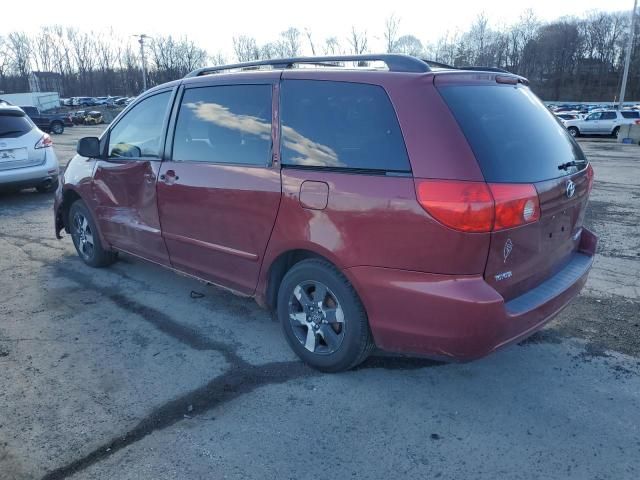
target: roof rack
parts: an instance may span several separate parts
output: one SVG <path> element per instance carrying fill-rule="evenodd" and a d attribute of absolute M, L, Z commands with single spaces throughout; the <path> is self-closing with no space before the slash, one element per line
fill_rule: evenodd
<path fill-rule="evenodd" d="M 424 61 L 418 58 L 406 55 L 398 54 L 366 54 L 361 55 L 322 56 L 316 57 L 297 57 L 261 60 L 225 65 L 206 67 L 195 70 L 187 74 L 185 78 L 195 77 L 230 70 L 240 69 L 241 70 L 256 69 L 262 66 L 270 66 L 275 69 L 286 69 L 293 68 L 294 65 L 306 64 L 311 65 L 336 67 L 339 62 L 359 62 L 380 61 L 386 64 L 389 70 L 395 72 L 425 73 L 431 71 L 429 65 Z"/>
<path fill-rule="evenodd" d="M 457 67 L 443 63 L 426 59 L 421 60 L 426 63 L 431 67 L 449 69 L 457 70 L 478 71 L 488 72 L 505 73 L 513 73 L 504 69 L 496 67 L 474 66 L 467 66 Z"/>

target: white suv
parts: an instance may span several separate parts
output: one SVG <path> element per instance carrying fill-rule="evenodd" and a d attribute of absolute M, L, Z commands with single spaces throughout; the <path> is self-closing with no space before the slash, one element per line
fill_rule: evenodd
<path fill-rule="evenodd" d="M 613 135 L 617 137 L 621 125 L 632 124 L 640 121 L 640 112 L 631 110 L 625 110 L 621 111 L 615 110 L 604 110 L 602 111 L 592 112 L 583 119 L 565 120 L 562 122 L 573 137 L 583 134 L 592 135 Z"/>
<path fill-rule="evenodd" d="M 49 135 L 39 130 L 21 108 L 4 103 L 0 103 L 0 188 L 27 188 L 34 187 L 40 192 L 47 192 L 54 191 L 58 184 L 59 164 Z"/>

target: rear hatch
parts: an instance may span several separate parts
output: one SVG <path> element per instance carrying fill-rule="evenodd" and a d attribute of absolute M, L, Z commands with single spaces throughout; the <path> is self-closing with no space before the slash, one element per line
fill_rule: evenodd
<path fill-rule="evenodd" d="M 34 149 L 35 145 L 39 141 L 43 134 L 37 130 L 32 122 L 21 110 L 15 109 L 0 109 L 0 171 L 39 165 L 45 161 L 45 154 L 44 149 Z"/>
<path fill-rule="evenodd" d="M 567 265 L 578 248 L 588 196 L 592 183 L 592 170 L 579 146 L 554 116 L 518 77 L 483 73 L 465 74 L 437 75 L 436 85 L 458 122 L 498 203 L 496 192 L 528 191 L 526 221 L 518 218 L 514 226 L 500 227 L 497 223 L 499 213 L 496 207 L 496 224 L 493 229 L 484 277 L 507 301 L 538 285 Z M 523 207 L 516 213 L 522 217 Z"/>

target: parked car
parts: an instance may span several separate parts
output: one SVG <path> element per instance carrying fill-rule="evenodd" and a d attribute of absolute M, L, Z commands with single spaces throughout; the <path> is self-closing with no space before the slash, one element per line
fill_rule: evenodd
<path fill-rule="evenodd" d="M 570 134 L 575 137 L 583 134 L 594 135 L 612 135 L 617 137 L 621 125 L 632 124 L 640 118 L 640 112 L 611 110 L 601 110 L 595 109 L 583 119 L 567 120 L 563 122 Z"/>
<path fill-rule="evenodd" d="M 39 128 L 44 131 L 59 134 L 64 133 L 65 126 L 74 126 L 70 115 L 60 114 L 42 113 L 39 108 L 32 106 L 21 106 L 20 108 L 27 114 L 36 125 Z"/>
<path fill-rule="evenodd" d="M 578 120 L 584 118 L 585 115 L 581 113 L 577 112 L 573 111 L 575 112 L 562 112 L 556 113 L 556 115 L 559 119 L 563 121 L 568 120 Z"/>
<path fill-rule="evenodd" d="M 94 106 L 95 104 L 95 100 L 91 97 L 77 97 L 77 103 L 74 105 L 81 106 Z"/>
<path fill-rule="evenodd" d="M 59 167 L 55 152 L 52 147 L 52 142 L 50 136 L 39 129 L 20 107 L 7 105 L 0 105 L 0 188 L 27 188 L 34 187 L 40 192 L 49 192 L 57 189 Z"/>
<path fill-rule="evenodd" d="M 581 291 L 591 267 L 597 239 L 582 223 L 594 173 L 578 144 L 530 90 L 525 78 L 503 72 L 432 69 L 423 61 L 403 54 L 280 60 L 269 70 L 251 71 L 269 61 L 245 63 L 240 72 L 224 73 L 226 66 L 200 69 L 185 78 L 147 90 L 112 122 L 101 137 L 82 138 L 54 201 L 55 230 L 69 232 L 80 258 L 92 268 L 111 265 L 123 251 L 248 296 L 275 310 L 291 348 L 307 363 L 323 371 L 347 370 L 365 359 L 373 347 L 443 359 L 470 360 L 531 335 L 567 305 Z M 282 68 L 290 64 L 372 60 L 386 61 L 389 71 L 348 68 Z"/>

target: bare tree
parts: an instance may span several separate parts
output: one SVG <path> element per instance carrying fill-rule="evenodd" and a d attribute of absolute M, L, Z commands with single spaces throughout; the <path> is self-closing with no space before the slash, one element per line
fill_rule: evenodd
<path fill-rule="evenodd" d="M 31 62 L 32 48 L 32 44 L 31 40 L 25 32 L 11 32 L 7 38 L 8 52 L 11 64 L 18 75 L 26 81 L 26 79 L 31 70 L 30 64 Z"/>
<path fill-rule="evenodd" d="M 301 49 L 301 35 L 299 30 L 293 27 L 292 27 L 281 33 L 280 48 L 280 54 L 284 57 L 294 57 L 299 56 Z"/>
<path fill-rule="evenodd" d="M 338 55 L 342 53 L 341 47 L 337 37 L 330 37 L 325 40 L 324 51 L 324 55 Z"/>
<path fill-rule="evenodd" d="M 210 64 L 215 66 L 216 65 L 223 65 L 227 64 L 227 62 L 226 58 L 223 54 L 223 53 L 219 51 L 215 54 L 210 56 L 209 59 Z"/>
<path fill-rule="evenodd" d="M 313 40 L 312 39 L 312 34 L 309 28 L 306 28 L 305 31 L 306 36 L 309 43 L 310 48 L 313 56 L 316 56 L 316 51 Z"/>
<path fill-rule="evenodd" d="M 355 26 L 352 26 L 351 33 L 348 39 L 349 45 L 350 43 L 352 53 L 357 55 L 366 53 L 368 49 L 368 39 L 366 30 L 360 32 L 356 30 Z"/>
<path fill-rule="evenodd" d="M 400 19 L 395 16 L 395 14 L 393 14 L 385 20 L 385 27 L 384 36 L 386 47 L 386 52 L 390 53 L 395 51 L 396 43 L 398 38 L 398 34 Z"/>
<path fill-rule="evenodd" d="M 404 35 L 400 37 L 395 41 L 393 52 L 420 57 L 424 55 L 424 48 L 420 40 L 416 37 L 412 35 Z"/>
<path fill-rule="evenodd" d="M 233 49 L 237 59 L 241 62 L 256 60 L 260 58 L 260 53 L 256 41 L 253 37 L 242 35 L 237 37 L 233 37 Z"/>

